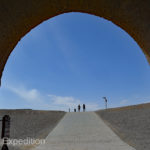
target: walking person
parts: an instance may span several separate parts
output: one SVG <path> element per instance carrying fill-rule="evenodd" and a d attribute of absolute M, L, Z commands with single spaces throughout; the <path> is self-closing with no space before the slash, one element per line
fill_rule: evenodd
<path fill-rule="evenodd" d="M 83 112 L 85 112 L 86 108 L 85 104 L 83 104 Z"/>
<path fill-rule="evenodd" d="M 78 112 L 80 112 L 80 110 L 81 106 L 79 104 L 78 106 Z"/>
<path fill-rule="evenodd" d="M 74 112 L 76 112 L 76 109 L 74 109 Z"/>

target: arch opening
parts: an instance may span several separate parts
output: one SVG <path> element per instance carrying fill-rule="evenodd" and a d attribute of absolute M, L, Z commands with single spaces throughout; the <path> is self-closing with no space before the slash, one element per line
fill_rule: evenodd
<path fill-rule="evenodd" d="M 136 1 L 128 1 L 130 0 L 124 1 L 120 0 L 112 3 L 111 1 L 100 0 L 89 1 L 91 0 L 85 1 L 81 1 L 79 0 L 74 2 L 65 0 L 53 2 L 48 0 L 42 1 L 38 0 L 35 2 L 34 0 L 27 3 L 25 0 L 11 3 L 11 5 L 7 5 L 6 3 L 0 2 L 1 10 L 3 15 L 1 18 L 1 26 L 0 31 L 1 29 L 0 46 L 1 44 L 0 53 L 0 78 L 1 76 L 5 65 L 10 54 L 20 39 L 32 29 L 39 24 L 44 21 L 57 15 L 68 12 L 82 12 L 92 14 L 97 16 L 102 17 L 112 22 L 120 27 L 128 33 L 139 45 L 148 59 L 149 61 L 150 51 L 150 45 L 149 41 L 150 37 L 149 22 L 149 11 L 150 13 L 149 4 L 150 2 Z M 4 9 L 2 9 L 5 8 L 5 12 Z"/>
<path fill-rule="evenodd" d="M 78 101 L 78 97 L 74 99 L 72 96 L 78 95 L 79 90 L 86 95 L 86 93 L 92 93 L 92 88 L 98 93 L 94 93 L 95 97 L 85 96 L 84 99 L 94 100 L 95 100 L 99 103 L 98 97 L 108 95 L 108 93 L 115 93 L 117 96 L 107 96 L 111 98 L 111 103 L 113 103 L 115 99 L 118 99 L 118 92 L 123 94 L 123 90 L 115 92 L 115 89 L 129 89 L 133 91 L 135 85 L 139 85 L 138 94 L 144 86 L 140 83 L 143 81 L 142 74 L 138 76 L 138 80 L 134 79 L 140 72 L 144 72 L 142 66 L 146 66 L 146 62 L 142 53 L 139 53 L 140 49 L 132 38 L 125 32 L 112 23 L 94 16 L 78 13 L 69 13 L 64 15 L 60 15 L 40 25 L 29 33 L 18 45 L 12 55 L 11 60 L 8 64 L 7 70 L 11 69 L 18 73 L 13 73 L 11 80 L 16 80 L 12 77 L 19 76 L 16 78 L 23 81 L 28 87 L 19 87 L 16 83 L 16 87 L 10 85 L 9 89 L 22 95 L 23 93 L 34 98 L 34 96 L 38 94 L 38 90 L 33 88 L 42 86 L 41 90 L 46 88 L 45 86 L 49 81 L 52 86 L 47 87 L 52 90 L 48 97 L 52 99 L 60 98 L 65 100 L 70 99 Z M 70 94 L 71 92 L 60 90 L 60 95 L 54 94 L 57 88 L 63 89 L 63 86 L 68 84 L 69 89 L 71 89 L 70 84 L 73 85 L 78 84 L 76 87 L 77 93 Z M 129 100 L 125 98 L 119 98 L 119 101 L 115 104 L 110 106 L 112 107 L 119 106 L 116 104 L 126 105 Z M 9 77 L 8 74 L 4 74 L 4 79 L 3 83 L 7 81 Z M 13 63 L 19 66 L 16 69 L 12 67 Z M 66 72 L 64 68 L 69 68 L 70 72 Z M 29 83 L 31 79 L 35 79 L 35 82 Z M 64 76 L 60 77 L 59 74 L 65 74 L 66 78 Z M 57 58 L 61 63 L 56 64 Z M 133 104 L 142 102 L 137 100 Z M 48 76 L 44 75 L 43 72 L 47 72 Z M 39 84 L 41 80 L 44 84 L 43 85 Z M 131 102 L 136 98 L 131 97 Z M 101 106 L 104 106 L 103 101 L 101 101 Z M 90 77 L 96 78 L 92 81 Z M 129 95 L 130 93 L 124 93 L 124 95 Z M 66 65 L 61 64 L 69 64 L 69 67 Z M 55 70 L 56 68 L 60 71 L 59 72 Z M 74 82 L 70 81 L 75 78 Z M 35 61 L 31 59 L 35 57 Z M 52 68 L 48 72 L 48 68 Z M 75 77 L 71 75 L 75 73 Z M 131 83 L 127 85 L 125 82 Z M 123 78 L 127 80 L 122 81 Z M 119 79 L 120 84 L 117 83 Z M 63 83 L 61 85 L 57 82 Z M 79 66 L 83 66 L 80 69 Z M 114 81 L 112 83 L 112 77 Z M 20 89 L 21 93 L 18 93 Z M 78 60 L 79 63 L 75 62 Z M 144 76 L 147 78 L 148 75 Z M 69 93 L 70 96 L 66 95 Z M 134 69 L 139 67 L 139 69 Z M 81 84 L 78 83 L 79 80 Z"/>

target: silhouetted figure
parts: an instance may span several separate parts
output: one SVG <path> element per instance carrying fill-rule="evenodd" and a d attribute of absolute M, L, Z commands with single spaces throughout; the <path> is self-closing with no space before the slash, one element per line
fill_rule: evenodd
<path fill-rule="evenodd" d="M 1 122 L 2 120 L 2 127 L 1 140 L 2 138 L 4 142 L 2 147 L 1 150 L 9 150 L 7 144 L 7 140 L 10 136 L 10 116 L 9 115 L 5 115 L 2 119 Z"/>
<path fill-rule="evenodd" d="M 1 149 L 2 150 L 9 150 L 7 144 L 7 138 L 2 139 L 4 140 L 4 143 Z"/>
<path fill-rule="evenodd" d="M 108 101 L 106 97 L 103 97 L 103 98 L 105 101 L 105 107 L 107 110 L 107 103 Z"/>
<path fill-rule="evenodd" d="M 0 149 L 3 150 L 9 150 L 7 144 L 3 144 L 2 148 Z"/>
<path fill-rule="evenodd" d="M 74 109 L 74 112 L 76 112 L 76 109 Z"/>
<path fill-rule="evenodd" d="M 78 106 L 78 112 L 80 112 L 80 110 L 81 106 L 79 104 Z"/>
<path fill-rule="evenodd" d="M 83 112 L 85 112 L 86 108 L 85 104 L 83 104 Z"/>
<path fill-rule="evenodd" d="M 69 107 L 69 111 L 70 113 L 70 109 Z"/>

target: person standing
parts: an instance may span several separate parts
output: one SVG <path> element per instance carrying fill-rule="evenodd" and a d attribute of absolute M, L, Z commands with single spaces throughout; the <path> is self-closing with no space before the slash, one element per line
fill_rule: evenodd
<path fill-rule="evenodd" d="M 74 112 L 76 112 L 76 109 L 74 109 Z"/>
<path fill-rule="evenodd" d="M 80 110 L 81 106 L 79 104 L 78 106 L 78 112 L 80 112 Z"/>
<path fill-rule="evenodd" d="M 85 112 L 86 108 L 85 104 L 83 104 L 83 112 Z"/>

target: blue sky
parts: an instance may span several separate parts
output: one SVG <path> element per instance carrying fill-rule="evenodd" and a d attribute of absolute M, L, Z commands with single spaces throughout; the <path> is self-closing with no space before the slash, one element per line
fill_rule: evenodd
<path fill-rule="evenodd" d="M 88 110 L 104 109 L 104 102 L 102 98 L 105 95 L 108 99 L 108 107 L 115 107 L 148 102 L 150 101 L 150 80 L 149 82 L 150 70 L 149 65 L 145 57 L 137 43 L 123 30 L 109 21 L 103 19 L 95 16 L 81 13 L 66 13 L 52 18 L 44 22 L 32 30 L 26 35 L 21 40 L 17 45 L 9 58 L 4 70 L 2 80 L 2 85 L 0 89 L 0 109 L 5 108 L 24 108 L 56 110 L 68 110 L 69 106 L 72 109 L 80 103 L 81 104 L 86 103 Z"/>

